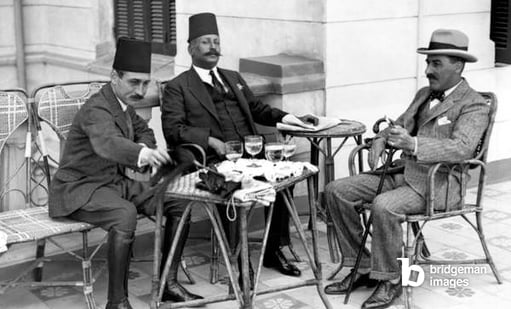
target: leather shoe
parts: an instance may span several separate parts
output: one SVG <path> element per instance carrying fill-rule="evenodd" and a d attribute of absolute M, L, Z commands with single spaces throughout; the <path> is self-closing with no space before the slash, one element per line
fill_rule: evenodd
<path fill-rule="evenodd" d="M 122 302 L 117 303 L 107 302 L 105 309 L 133 309 L 130 304 L 127 298 L 126 298 L 121 301 Z"/>
<path fill-rule="evenodd" d="M 263 261 L 263 266 L 269 268 L 273 268 L 285 275 L 297 277 L 301 276 L 301 272 L 293 263 L 289 262 L 281 250 L 277 248 L 274 252 L 266 254 Z"/>
<path fill-rule="evenodd" d="M 188 291 L 180 284 L 176 282 L 171 285 L 172 286 L 167 286 L 162 296 L 162 301 L 179 302 L 190 301 L 194 300 L 203 299 L 203 297 L 192 293 Z"/>
<path fill-rule="evenodd" d="M 394 284 L 389 281 L 380 281 L 377 287 L 373 293 L 362 305 L 362 309 L 375 309 L 386 308 L 390 306 L 395 299 L 399 297 L 402 293 L 402 288 L 401 281 L 395 284 Z"/>
<path fill-rule="evenodd" d="M 324 290 L 326 294 L 333 294 L 338 295 L 347 293 L 349 287 L 350 281 L 354 273 L 353 268 L 350 273 L 340 282 L 336 282 L 326 286 Z M 362 286 L 365 286 L 370 288 L 376 286 L 378 283 L 378 281 L 370 278 L 369 274 L 365 274 L 355 273 L 355 280 L 353 284 L 352 291 Z"/>

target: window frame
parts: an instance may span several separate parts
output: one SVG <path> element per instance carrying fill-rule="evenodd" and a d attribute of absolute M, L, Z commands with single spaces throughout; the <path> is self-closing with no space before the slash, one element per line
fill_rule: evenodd
<path fill-rule="evenodd" d="M 152 53 L 159 54 L 171 56 L 175 56 L 177 51 L 176 44 L 176 19 L 175 0 L 114 0 L 114 34 L 115 40 L 123 36 L 152 42 Z"/>

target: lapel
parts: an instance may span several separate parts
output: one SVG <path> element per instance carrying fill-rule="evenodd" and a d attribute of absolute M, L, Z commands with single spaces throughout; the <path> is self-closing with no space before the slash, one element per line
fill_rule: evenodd
<path fill-rule="evenodd" d="M 220 125 L 220 121 L 213 102 L 205 86 L 199 76 L 196 72 L 192 67 L 188 72 L 188 89 L 192 94 L 198 101 L 213 117 Z"/>
<path fill-rule="evenodd" d="M 450 95 L 446 97 L 444 101 L 438 104 L 431 109 L 428 116 L 423 125 L 434 119 L 448 110 L 456 104 L 456 102 L 460 100 L 467 91 L 469 87 L 467 82 L 464 79 L 458 86 Z"/>
<path fill-rule="evenodd" d="M 431 91 L 423 91 L 416 99 L 412 104 L 409 109 L 407 113 L 407 116 L 404 121 L 404 127 L 408 132 L 412 132 L 416 126 L 415 121 L 415 115 L 419 112 L 420 108 L 422 105 L 427 103 L 429 96 Z"/>
<path fill-rule="evenodd" d="M 128 137 L 129 133 L 126 120 L 125 115 L 113 91 L 110 83 L 103 87 L 102 91 L 106 101 L 108 104 L 109 109 L 112 113 L 114 117 L 114 121 L 121 130 L 124 136 Z"/>
<path fill-rule="evenodd" d="M 254 133 L 256 130 L 252 117 L 249 106 L 244 94 L 241 91 L 238 86 L 240 85 L 238 79 L 232 76 L 231 72 L 218 68 L 218 70 L 224 81 L 228 84 L 230 89 L 236 97 L 240 107 L 243 112 L 249 121 L 251 127 Z"/>

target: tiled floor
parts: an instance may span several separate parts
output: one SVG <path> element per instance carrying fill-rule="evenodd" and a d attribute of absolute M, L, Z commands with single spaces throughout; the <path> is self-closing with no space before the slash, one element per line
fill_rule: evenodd
<path fill-rule="evenodd" d="M 425 267 L 426 274 L 424 285 L 414 289 L 413 293 L 415 308 L 511 308 L 511 237 L 508 233 L 511 229 L 511 209 L 508 204 L 511 199 L 511 182 L 504 182 L 487 186 L 486 190 L 484 219 L 485 233 L 491 252 L 504 281 L 503 285 L 498 285 L 489 268 L 485 266 L 478 270 L 487 274 L 433 274 L 430 268 Z M 476 235 L 463 220 L 450 220 L 430 223 L 425 230 L 426 239 L 433 256 L 458 259 L 469 259 L 480 255 L 482 251 Z M 80 288 L 51 287 L 30 289 L 18 288 L 8 290 L 4 295 L 0 295 L 0 309 L 85 308 Z M 198 294 L 209 296 L 225 293 L 227 288 L 225 281 L 212 285 L 208 283 L 209 269 L 209 243 L 202 241 L 192 240 L 185 251 L 187 263 L 197 283 L 193 285 L 187 284 L 183 275 L 182 280 L 186 287 Z M 306 287 L 285 292 L 259 296 L 256 300 L 256 308 L 261 309 L 278 309 L 323 308 L 322 303 L 313 287 Z M 129 291 L 130 301 L 134 308 L 148 308 L 150 295 L 151 263 L 133 263 L 130 270 Z M 49 264 L 45 275 L 63 280 L 80 276 L 78 265 L 62 262 Z M 370 294 L 370 290 L 362 288 L 353 293 L 349 304 L 343 305 L 343 296 L 328 296 L 334 308 L 360 308 L 361 304 Z M 260 287 L 266 287 L 289 283 L 299 279 L 281 276 L 273 270 L 263 269 Z M 325 278 L 337 265 L 329 263 L 324 224 L 319 224 L 320 234 L 320 253 L 323 259 L 323 273 Z M 106 275 L 102 274 L 94 286 L 98 307 L 103 308 L 106 301 Z M 150 236 L 144 236 L 137 243 L 137 255 L 150 255 Z M 237 308 L 233 301 L 209 305 L 207 308 Z M 11 276 L 16 272 L 16 267 L 0 269 L 0 279 Z M 309 266 L 303 262 L 298 264 L 303 272 L 302 278 L 308 278 L 312 276 Z M 444 284 L 454 281 L 449 279 L 461 279 L 465 286 L 448 287 Z M 392 308 L 404 308 L 402 298 Z M 336 278 L 341 279 L 348 271 L 344 269 Z M 436 279 L 442 286 L 432 284 L 432 279 Z M 252 245 L 252 250 L 257 252 L 260 246 Z M 303 254 L 300 246 L 296 244 L 296 249 Z M 468 193 L 473 196 L 473 189 Z M 252 258 L 258 257 L 256 252 Z M 296 234 L 293 241 L 297 242 Z M 223 268 L 220 273 L 225 274 Z"/>

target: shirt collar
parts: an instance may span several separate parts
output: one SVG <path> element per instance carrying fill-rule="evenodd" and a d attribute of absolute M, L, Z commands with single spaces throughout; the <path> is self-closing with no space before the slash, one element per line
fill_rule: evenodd
<path fill-rule="evenodd" d="M 119 103 L 122 110 L 124 113 L 127 109 L 127 104 L 126 104 L 119 98 L 114 94 L 116 98 Z"/>
<path fill-rule="evenodd" d="M 220 77 L 218 70 L 216 66 L 214 68 L 210 69 L 206 69 L 198 67 L 199 66 L 192 65 L 192 66 L 199 76 L 202 81 L 209 84 L 213 86 L 213 83 L 212 78 L 210 74 L 210 72 L 212 69 L 214 73 L 218 80 L 223 84 L 223 82 L 221 78 Z"/>
<path fill-rule="evenodd" d="M 461 79 L 457 84 L 450 88 L 444 91 L 444 96 L 447 97 L 449 95 L 462 83 L 463 79 Z"/>

